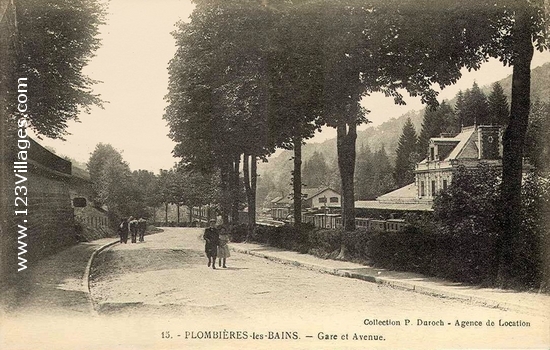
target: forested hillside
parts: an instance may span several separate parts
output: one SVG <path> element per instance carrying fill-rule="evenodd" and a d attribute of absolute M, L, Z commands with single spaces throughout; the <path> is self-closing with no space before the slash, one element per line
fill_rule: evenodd
<path fill-rule="evenodd" d="M 425 110 L 416 111 L 412 110 L 402 115 L 394 117 L 376 127 L 370 127 L 358 132 L 356 145 L 359 165 L 361 153 L 361 148 L 366 147 L 373 153 L 378 152 L 383 146 L 392 166 L 395 161 L 398 141 L 406 121 L 409 117 L 419 135 Z M 278 195 L 286 195 L 290 190 L 293 151 L 285 150 L 277 156 L 270 158 L 269 162 L 259 164 L 258 171 L 260 175 L 258 183 L 258 199 L 260 204 Z M 338 168 L 336 162 L 336 139 L 332 138 L 321 143 L 310 143 L 305 145 L 302 150 L 303 154 L 303 165 L 305 165 L 315 152 L 320 153 L 331 170 L 328 183 L 337 190 L 339 186 Z M 531 90 L 532 101 L 550 102 L 550 62 L 534 69 L 532 73 Z M 512 75 L 498 81 L 503 88 L 505 94 L 510 102 Z M 492 84 L 480 88 L 486 96 L 490 95 Z M 454 107 L 457 97 L 447 102 Z"/>

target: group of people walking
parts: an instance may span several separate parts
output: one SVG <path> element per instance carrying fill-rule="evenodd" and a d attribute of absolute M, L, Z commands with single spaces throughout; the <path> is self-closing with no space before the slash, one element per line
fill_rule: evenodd
<path fill-rule="evenodd" d="M 143 218 L 138 219 L 131 216 L 128 218 L 122 218 L 119 226 L 118 231 L 120 238 L 120 243 L 127 243 L 128 237 L 130 234 L 132 243 L 136 243 L 139 235 L 139 242 L 144 242 L 144 237 L 146 229 L 146 220 Z"/>
<path fill-rule="evenodd" d="M 210 220 L 208 229 L 206 228 L 202 238 L 205 240 L 205 252 L 208 258 L 208 267 L 212 266 L 213 269 L 216 269 L 216 258 L 219 258 L 218 265 L 220 267 L 227 268 L 226 263 L 226 259 L 230 256 L 230 252 L 228 247 L 229 237 L 226 227 L 216 227 L 216 220 Z"/>

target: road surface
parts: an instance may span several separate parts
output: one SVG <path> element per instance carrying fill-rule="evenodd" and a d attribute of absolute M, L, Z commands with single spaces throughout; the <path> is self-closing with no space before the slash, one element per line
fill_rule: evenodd
<path fill-rule="evenodd" d="M 290 348 L 438 348 L 442 347 L 511 348 L 547 347 L 549 339 L 548 320 L 540 317 L 478 306 L 458 301 L 414 293 L 358 280 L 334 276 L 234 252 L 227 262 L 228 268 L 208 269 L 202 238 L 203 228 L 166 228 L 165 232 L 147 236 L 144 243 L 116 245 L 98 254 L 92 270 L 91 296 L 101 319 L 109 320 L 115 327 L 134 328 L 136 344 L 155 344 L 167 348 L 192 347 L 211 348 L 219 346 L 239 348 L 258 348 L 263 347 Z"/>

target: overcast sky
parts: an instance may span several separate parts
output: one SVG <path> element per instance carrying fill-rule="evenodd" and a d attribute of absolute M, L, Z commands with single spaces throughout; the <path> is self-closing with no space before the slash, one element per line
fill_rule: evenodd
<path fill-rule="evenodd" d="M 81 114 L 79 123 L 70 122 L 68 130 L 71 134 L 66 137 L 66 141 L 44 139 L 39 143 L 55 148 L 56 152 L 85 163 L 98 143 L 108 143 L 120 151 L 132 170 L 143 169 L 155 172 L 172 167 L 176 161 L 171 154 L 174 144 L 167 136 L 168 128 L 162 118 L 166 104 L 163 98 L 166 94 L 168 80 L 167 65 L 175 51 L 175 44 L 170 32 L 175 29 L 174 24 L 180 19 L 187 20 L 194 6 L 188 0 L 110 0 L 106 25 L 101 28 L 102 45 L 84 72 L 92 78 L 103 82 L 94 87 L 94 92 L 99 93 L 106 102 L 104 109 L 93 108 L 91 114 Z M 464 72 L 463 77 L 457 84 L 442 91 L 439 97 L 450 100 L 459 90 L 470 88 L 475 80 L 481 87 L 511 74 L 511 68 L 503 67 L 501 63 L 494 61 L 486 64 L 477 72 Z M 376 93 L 362 103 L 373 112 L 367 117 L 374 123 L 368 125 L 378 125 L 387 120 L 399 116 L 412 109 L 418 110 L 424 107 L 417 98 L 406 98 L 407 106 L 395 106 L 392 100 Z M 550 61 L 550 53 L 535 54 L 532 68 Z M 334 129 L 326 129 L 311 141 L 319 142 L 336 136 Z M 32 105 L 32 96 L 28 100 Z"/>

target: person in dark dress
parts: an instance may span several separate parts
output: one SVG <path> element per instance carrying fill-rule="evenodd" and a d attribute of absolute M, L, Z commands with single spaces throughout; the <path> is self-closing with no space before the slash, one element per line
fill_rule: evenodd
<path fill-rule="evenodd" d="M 120 243 L 125 243 L 126 245 L 128 238 L 128 223 L 127 219 L 123 218 L 119 226 L 118 231 L 120 238 Z"/>
<path fill-rule="evenodd" d="M 131 216 L 129 219 L 129 229 L 131 236 L 131 242 L 133 243 L 137 243 L 138 224 L 138 220 L 134 218 Z"/>
<path fill-rule="evenodd" d="M 215 264 L 217 255 L 217 251 L 219 243 L 219 232 L 215 225 L 215 220 L 212 220 L 209 222 L 210 226 L 204 230 L 203 238 L 205 241 L 205 252 L 208 258 L 208 267 L 212 266 L 213 269 L 216 269 Z"/>

